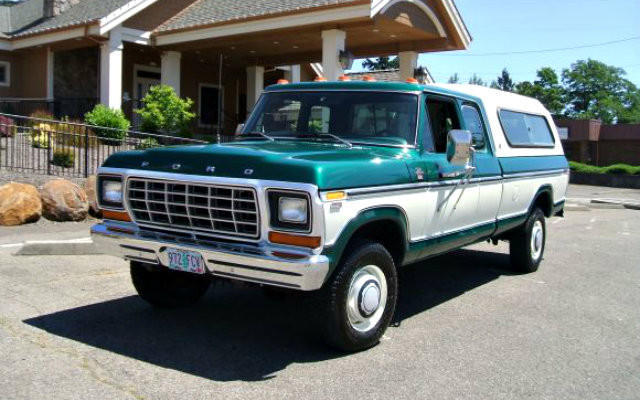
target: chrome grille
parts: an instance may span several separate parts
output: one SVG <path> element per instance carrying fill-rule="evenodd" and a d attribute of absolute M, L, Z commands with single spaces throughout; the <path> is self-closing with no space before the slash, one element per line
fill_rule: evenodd
<path fill-rule="evenodd" d="M 129 211 L 136 223 L 159 226 L 224 236 L 255 238 L 259 237 L 259 219 L 256 192 L 252 188 L 201 184 L 138 178 L 129 178 L 127 187 Z"/>

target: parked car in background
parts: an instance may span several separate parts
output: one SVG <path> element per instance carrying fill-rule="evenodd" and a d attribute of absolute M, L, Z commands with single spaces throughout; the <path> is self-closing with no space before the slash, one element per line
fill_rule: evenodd
<path fill-rule="evenodd" d="M 413 83 L 327 82 L 273 85 L 266 90 L 240 132 L 238 141 L 225 144 L 152 149 L 114 154 L 102 165 L 96 182 L 104 221 L 91 228 L 94 241 L 106 252 L 130 260 L 133 283 L 141 297 L 160 308 L 192 304 L 204 295 L 213 279 L 235 280 L 299 291 L 314 291 L 319 305 L 309 317 L 319 319 L 327 344 L 351 352 L 375 346 L 392 320 L 398 297 L 398 268 L 481 241 L 509 241 L 513 269 L 526 273 L 536 271 L 543 259 L 546 237 L 545 218 L 562 215 L 568 180 L 568 164 L 550 114 L 537 100 L 491 89 L 464 85 L 420 85 Z"/>

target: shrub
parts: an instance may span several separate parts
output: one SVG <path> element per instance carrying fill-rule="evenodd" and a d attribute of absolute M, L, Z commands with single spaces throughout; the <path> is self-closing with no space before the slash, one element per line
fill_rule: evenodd
<path fill-rule="evenodd" d="M 139 150 L 149 149 L 150 148 L 159 147 L 159 143 L 158 142 L 155 138 L 149 137 L 148 137 L 139 142 L 135 147 Z"/>
<path fill-rule="evenodd" d="M 111 109 L 104 105 L 98 104 L 93 110 L 85 114 L 85 120 L 88 124 L 111 129 L 104 129 L 94 128 L 95 134 L 99 137 L 101 142 L 107 145 L 120 145 L 125 138 L 130 127 L 130 123 L 126 118 L 122 110 L 115 109 Z"/>
<path fill-rule="evenodd" d="M 50 147 L 49 137 L 46 133 L 42 132 L 42 133 L 33 134 L 31 138 L 31 143 L 32 147 L 45 149 Z M 51 140 L 52 142 L 54 138 L 52 135 Z"/>
<path fill-rule="evenodd" d="M 75 164 L 75 155 L 73 149 L 65 147 L 61 147 L 54 150 L 52 159 L 51 163 L 54 165 L 66 168 L 72 168 Z"/>
<path fill-rule="evenodd" d="M 30 118 L 39 119 L 49 120 L 53 120 L 54 118 L 53 114 L 46 110 L 37 110 L 28 115 Z M 37 124 L 40 122 L 34 122 Z"/>
<path fill-rule="evenodd" d="M 625 164 L 615 164 L 610 166 L 604 167 L 599 167 L 572 161 L 569 162 L 571 170 L 578 172 L 600 174 L 606 174 L 604 173 L 613 174 L 630 174 L 640 175 L 640 166 L 633 166 Z"/>
<path fill-rule="evenodd" d="M 90 147 L 96 147 L 99 143 L 99 139 L 93 130 L 89 129 L 85 131 L 85 127 L 80 125 L 74 125 L 77 124 L 82 124 L 83 121 L 73 120 L 68 117 L 64 117 L 61 122 L 57 124 L 57 132 L 60 134 L 56 136 L 56 144 L 81 148 Z"/>
<path fill-rule="evenodd" d="M 178 134 L 182 135 L 186 134 L 190 123 L 196 116 L 191 110 L 193 106 L 193 102 L 190 98 L 183 99 L 178 96 L 172 87 L 165 85 L 159 85 L 151 88 L 146 96 L 142 99 L 143 107 L 134 111 L 142 117 L 142 130 L 148 132 L 154 133 L 159 132 L 170 134 Z"/>
<path fill-rule="evenodd" d="M 14 137 L 16 132 L 16 129 L 15 122 L 12 118 L 0 115 L 0 137 Z"/>
<path fill-rule="evenodd" d="M 630 174 L 628 175 L 636 174 L 640 174 L 640 167 L 635 167 L 630 165 L 624 164 L 615 164 L 604 168 L 605 172 L 605 173 L 616 174 Z"/>

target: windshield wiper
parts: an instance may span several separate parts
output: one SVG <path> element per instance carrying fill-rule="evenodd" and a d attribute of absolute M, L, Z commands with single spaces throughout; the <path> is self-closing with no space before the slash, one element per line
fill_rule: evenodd
<path fill-rule="evenodd" d="M 246 136 L 260 136 L 270 141 L 274 141 L 276 140 L 272 137 L 262 132 L 261 132 L 255 131 L 257 132 L 249 132 L 238 135 L 239 137 Z"/>
<path fill-rule="evenodd" d="M 336 135 L 329 133 L 316 133 L 312 134 L 301 135 L 299 136 L 306 137 L 314 137 L 325 136 L 333 139 L 346 145 L 350 148 L 353 148 L 353 144 L 345 139 L 342 138 Z"/>

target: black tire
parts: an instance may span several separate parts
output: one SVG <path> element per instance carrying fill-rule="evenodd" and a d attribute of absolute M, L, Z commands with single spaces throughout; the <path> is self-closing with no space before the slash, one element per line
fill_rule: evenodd
<path fill-rule="evenodd" d="M 514 232 L 510 238 L 510 256 L 512 269 L 518 272 L 527 273 L 531 273 L 537 271 L 544 255 L 546 240 L 546 231 L 545 216 L 541 209 L 535 207 L 527 219 L 524 225 Z M 533 236 L 541 233 L 541 237 L 536 241 Z"/>
<path fill-rule="evenodd" d="M 397 271 L 392 257 L 383 245 L 372 242 L 361 242 L 347 250 L 347 254 L 332 276 L 319 293 L 318 299 L 322 312 L 321 326 L 325 342 L 331 347 L 343 351 L 352 352 L 364 350 L 374 346 L 378 343 L 391 322 L 396 307 L 398 286 L 397 281 Z M 365 331 L 357 330 L 350 321 L 347 309 L 347 303 L 350 291 L 355 291 L 351 287 L 353 278 L 357 274 L 367 279 L 363 272 L 369 266 L 374 266 L 384 275 L 387 294 L 384 308 L 379 307 L 371 315 L 371 327 Z M 365 289 L 361 290 L 357 298 L 364 304 L 364 297 Z M 376 283 L 370 280 L 366 283 L 356 287 L 371 288 L 371 282 Z M 378 294 L 379 303 L 383 303 L 382 294 L 382 289 Z"/>
<path fill-rule="evenodd" d="M 130 266 L 130 271 L 133 284 L 140 297 L 152 305 L 159 308 L 173 308 L 185 306 L 193 304 L 199 300 L 204 296 L 211 284 L 212 278 L 207 275 L 199 275 L 187 272 L 175 271 L 165 267 L 131 261 Z"/>

